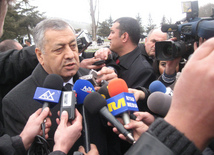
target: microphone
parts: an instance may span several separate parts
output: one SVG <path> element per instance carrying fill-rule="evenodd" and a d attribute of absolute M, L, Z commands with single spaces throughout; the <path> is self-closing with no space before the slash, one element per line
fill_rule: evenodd
<path fill-rule="evenodd" d="M 43 85 L 43 87 L 37 87 L 34 95 L 33 99 L 43 104 L 42 109 L 43 111 L 45 107 L 53 108 L 57 103 L 58 105 L 59 101 L 61 95 L 61 91 L 63 87 L 63 81 L 62 77 L 56 74 L 49 74 L 45 79 Z M 43 137 L 45 137 L 45 122 L 42 123 Z"/>
<path fill-rule="evenodd" d="M 78 78 L 80 79 L 87 80 L 93 84 L 95 86 L 99 86 L 97 82 L 96 81 L 96 80 L 98 76 L 97 75 L 97 71 L 96 71 L 92 69 L 91 69 L 88 75 L 85 75 Z"/>
<path fill-rule="evenodd" d="M 165 116 L 167 113 L 169 109 L 171 104 L 172 96 L 170 96 L 161 92 L 156 92 L 152 93 L 148 98 L 147 103 L 149 109 L 153 112 L 161 116 L 165 117 Z"/>
<path fill-rule="evenodd" d="M 128 93 L 128 87 L 126 83 L 123 79 L 119 78 L 117 79 L 111 80 L 108 85 L 109 95 L 112 97 L 108 99 L 107 100 L 107 106 L 109 111 L 115 116 L 122 114 L 122 119 L 123 117 L 124 124 L 126 124 L 130 123 L 130 119 L 129 112 L 132 111 L 139 111 L 138 108 L 134 95 L 130 93 Z"/>
<path fill-rule="evenodd" d="M 62 92 L 61 101 L 60 114 L 60 118 L 61 120 L 61 115 L 64 110 L 68 112 L 68 117 L 69 121 L 73 120 L 75 117 L 75 109 L 76 99 L 76 95 L 73 91 L 69 90 L 70 91 L 64 91 Z"/>
<path fill-rule="evenodd" d="M 120 122 L 109 112 L 106 106 L 107 104 L 106 100 L 98 93 L 97 92 L 93 92 L 89 94 L 88 94 L 85 99 L 84 101 L 84 105 L 87 110 L 92 114 L 95 114 L 99 112 L 101 115 L 105 117 L 107 121 L 108 121 L 116 127 L 120 133 L 122 133 L 130 142 L 135 143 L 135 141 L 133 137 L 130 132 L 128 132 Z"/>
<path fill-rule="evenodd" d="M 37 87 L 34 95 L 33 99 L 43 104 L 42 110 L 43 109 L 47 107 L 49 107 L 51 108 L 56 105 L 59 101 L 61 95 L 61 91 L 63 87 L 63 81 L 62 77 L 56 74 L 49 74 L 44 81 L 43 86 L 44 87 Z"/>
<path fill-rule="evenodd" d="M 77 95 L 77 105 L 80 104 L 82 105 L 86 96 L 90 93 L 95 92 L 94 85 L 93 87 L 92 83 L 87 80 L 82 79 L 78 79 L 75 83 L 73 87 L 73 89 Z"/>
<path fill-rule="evenodd" d="M 152 94 L 153 93 L 158 91 L 164 93 L 168 95 L 173 96 L 173 90 L 169 87 L 165 87 L 165 86 L 161 81 L 157 80 L 153 81 L 149 86 L 149 90 Z"/>
<path fill-rule="evenodd" d="M 109 99 L 110 97 L 108 90 L 108 83 L 107 83 L 103 85 L 98 91 L 99 94 L 105 99 Z"/>
<path fill-rule="evenodd" d="M 83 120 L 83 132 L 84 144 L 86 152 L 86 153 L 90 151 L 90 141 L 88 120 L 87 113 L 83 104 L 85 97 L 89 94 L 93 92 L 95 92 L 94 86 L 88 80 L 78 79 L 75 83 L 73 87 L 73 89 L 76 93 L 77 97 L 77 105 L 81 114 L 82 114 Z M 96 100 L 96 98 L 93 99 Z"/>

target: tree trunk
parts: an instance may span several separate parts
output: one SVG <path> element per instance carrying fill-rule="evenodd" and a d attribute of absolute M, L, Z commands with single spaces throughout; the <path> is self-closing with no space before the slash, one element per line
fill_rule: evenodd
<path fill-rule="evenodd" d="M 97 6 L 93 7 L 94 5 L 93 4 L 93 0 L 90 0 L 90 13 L 92 21 L 92 37 L 93 41 L 96 41 L 96 28 L 95 13 L 96 7 Z"/>

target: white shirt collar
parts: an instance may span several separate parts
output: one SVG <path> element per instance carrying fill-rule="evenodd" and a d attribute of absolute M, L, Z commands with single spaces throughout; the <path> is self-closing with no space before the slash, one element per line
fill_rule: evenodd
<path fill-rule="evenodd" d="M 73 85 L 74 84 L 73 80 L 73 76 L 68 82 L 64 82 L 63 85 L 64 86 L 68 83 L 72 84 Z"/>

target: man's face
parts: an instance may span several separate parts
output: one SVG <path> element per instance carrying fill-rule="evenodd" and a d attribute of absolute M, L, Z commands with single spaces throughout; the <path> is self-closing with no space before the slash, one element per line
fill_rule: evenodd
<path fill-rule="evenodd" d="M 162 41 L 167 40 L 167 34 L 162 32 L 161 30 L 154 30 L 150 36 L 149 38 L 146 38 L 145 43 L 145 47 L 146 51 L 149 56 L 154 58 L 155 56 L 155 43 L 158 41 Z"/>
<path fill-rule="evenodd" d="M 63 81 L 68 81 L 69 79 L 75 75 L 79 68 L 79 60 L 78 49 L 75 35 L 71 29 L 72 28 L 66 28 L 66 29 L 58 31 L 54 30 L 48 30 L 45 32 L 44 53 L 42 53 L 40 49 L 36 49 L 37 56 L 40 63 L 48 74 L 57 74 L 61 76 L 65 80 Z"/>
<path fill-rule="evenodd" d="M 122 39 L 119 33 L 120 32 L 119 28 L 118 28 L 120 24 L 117 22 L 115 22 L 111 28 L 111 31 L 108 37 L 108 38 L 110 41 L 110 50 L 114 51 L 114 52 L 118 53 L 118 50 L 119 52 L 122 46 Z"/>

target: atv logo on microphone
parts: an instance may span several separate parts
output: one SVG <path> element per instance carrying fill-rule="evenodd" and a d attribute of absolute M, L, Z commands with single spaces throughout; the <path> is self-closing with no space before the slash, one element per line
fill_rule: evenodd
<path fill-rule="evenodd" d="M 44 88 L 40 87 L 37 87 L 37 88 L 35 92 L 34 97 L 33 99 L 38 101 L 42 103 L 43 102 L 49 102 L 58 103 L 61 95 L 61 91 L 57 90 Z"/>
<path fill-rule="evenodd" d="M 105 100 L 107 101 L 107 105 L 109 112 L 110 112 L 115 116 L 124 112 L 129 111 L 139 111 L 138 108 L 136 101 L 133 94 L 127 93 L 121 93 L 113 97 L 108 99 L 109 100 Z"/>
<path fill-rule="evenodd" d="M 87 86 L 89 87 L 85 86 L 81 89 L 84 93 L 85 92 L 89 93 L 94 92 L 93 88 L 89 86 Z"/>
<path fill-rule="evenodd" d="M 45 100 L 54 101 L 53 95 L 56 93 L 54 92 L 51 93 L 49 89 L 48 91 L 47 91 L 38 98 Z"/>

